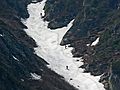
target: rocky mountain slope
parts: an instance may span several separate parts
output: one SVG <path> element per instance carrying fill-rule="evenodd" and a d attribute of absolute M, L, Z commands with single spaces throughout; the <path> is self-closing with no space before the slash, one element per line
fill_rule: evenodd
<path fill-rule="evenodd" d="M 65 45 L 70 44 L 70 47 L 75 47 L 72 51 L 74 57 L 83 57 L 84 61 L 82 68 L 85 68 L 85 72 L 90 72 L 94 75 L 102 75 L 100 82 L 102 82 L 107 90 L 119 90 L 120 86 L 120 0 L 47 0 L 45 8 L 44 7 L 45 13 L 44 20 L 50 21 L 48 27 L 54 30 L 54 29 L 62 27 L 67 25 L 71 20 L 75 19 L 73 25 L 63 38 L 61 45 Z M 27 35 L 22 29 L 28 28 L 21 22 L 21 18 L 25 19 L 29 17 L 27 10 L 27 5 L 33 1 L 31 0 L 1 0 L 0 9 L 0 73 L 0 90 L 77 90 L 71 86 L 62 79 L 64 78 L 60 76 L 46 67 L 48 63 L 46 62 L 35 54 L 33 48 L 37 46 L 34 40 Z M 100 38 L 99 42 L 96 46 L 91 44 L 98 38 Z M 42 0 L 37 0 L 40 1 Z"/>
<path fill-rule="evenodd" d="M 96 75 L 103 75 L 101 78 L 100 82 L 102 82 L 107 90 L 119 90 L 120 86 L 120 37 L 120 1 L 118 0 L 69 0 L 48 0 L 44 9 L 45 9 L 46 13 L 44 19 L 50 22 L 48 27 L 52 29 L 53 29 L 65 26 L 73 19 L 75 19 L 74 23 L 70 30 L 67 32 L 62 41 L 61 44 L 62 45 L 70 44 L 70 46 L 74 47 L 73 51 L 72 52 L 75 58 L 76 57 L 83 57 L 84 59 L 84 64 L 81 68 L 85 68 L 85 72 L 91 72 L 91 74 Z M 94 41 L 98 38 L 100 38 L 99 43 L 96 45 L 92 45 L 93 41 Z"/>
<path fill-rule="evenodd" d="M 34 40 L 27 35 L 24 31 L 23 29 L 28 28 L 22 23 L 21 22 L 21 18 L 25 19 L 29 17 L 29 15 L 27 11 L 27 5 L 33 1 L 30 0 L 1 0 L 0 7 L 0 90 L 76 90 L 74 87 L 65 82 L 62 76 L 58 75 L 54 72 L 47 68 L 46 64 L 47 65 L 48 63 L 46 62 L 41 58 L 36 55 L 33 48 L 37 46 Z"/>

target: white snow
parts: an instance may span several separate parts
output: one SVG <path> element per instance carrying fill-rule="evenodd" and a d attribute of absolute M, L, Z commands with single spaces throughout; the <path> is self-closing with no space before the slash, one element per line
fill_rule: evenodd
<path fill-rule="evenodd" d="M 73 20 L 69 23 L 67 27 L 60 28 L 55 30 L 50 30 L 52 29 L 47 28 L 48 24 L 48 22 L 44 22 L 42 18 L 40 17 L 42 17 L 40 14 L 41 12 L 43 16 L 44 14 L 44 10 L 43 10 L 46 0 L 44 0 L 40 3 L 32 3 L 28 5 L 28 11 L 30 15 L 30 16 L 26 21 L 22 20 L 25 25 L 27 25 L 28 29 L 25 29 L 26 33 L 33 38 L 36 42 L 38 46 L 39 47 L 35 48 L 35 53 L 39 56 L 41 57 L 49 63 L 48 67 L 55 71 L 57 73 L 63 76 L 68 83 L 69 83 L 80 90 L 105 90 L 102 84 L 98 82 L 100 78 L 100 76 L 96 77 L 93 76 L 88 73 L 83 73 L 83 69 L 79 68 L 79 67 L 84 64 L 81 62 L 82 60 L 81 58 L 73 58 L 71 52 L 71 50 L 74 48 L 68 48 L 70 47 L 65 48 L 65 46 L 59 46 L 60 42 L 65 34 L 70 28 L 72 25 Z M 34 74 L 30 74 L 34 77 L 37 76 Z M 79 59 L 79 61 L 75 61 L 78 60 Z"/>
<path fill-rule="evenodd" d="M 90 45 L 92 46 L 96 46 L 98 43 L 100 39 L 100 37 L 99 37 Z"/>
<path fill-rule="evenodd" d="M 30 73 L 32 77 L 32 79 L 37 80 L 41 80 L 41 76 L 36 74 L 37 73 Z"/>
<path fill-rule="evenodd" d="M 4 37 L 2 36 L 4 35 L 0 34 L 1 37 Z"/>
<path fill-rule="evenodd" d="M 24 82 L 24 79 L 21 79 L 22 82 Z"/>
<path fill-rule="evenodd" d="M 86 46 L 90 46 L 90 44 L 86 44 Z"/>
<path fill-rule="evenodd" d="M 19 59 L 14 56 L 12 57 L 17 61 L 19 61 Z"/>
<path fill-rule="evenodd" d="M 36 3 L 38 1 L 36 0 L 32 0 L 33 3 Z"/>

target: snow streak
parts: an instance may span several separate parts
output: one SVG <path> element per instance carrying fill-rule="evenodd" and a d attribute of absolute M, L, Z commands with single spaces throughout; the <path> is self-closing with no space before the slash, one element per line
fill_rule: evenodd
<path fill-rule="evenodd" d="M 106 90 L 102 87 L 104 86 L 100 83 L 99 82 L 100 76 L 95 77 L 91 75 L 88 73 L 83 73 L 83 69 L 79 68 L 79 67 L 84 64 L 81 61 L 83 60 L 80 58 L 73 58 L 71 52 L 71 50 L 74 48 L 68 48 L 70 47 L 65 48 L 65 46 L 60 46 L 60 42 L 65 34 L 70 28 L 71 27 L 74 20 L 71 21 L 67 26 L 68 27 L 59 28 L 55 30 L 52 30 L 47 27 L 48 26 L 48 22 L 43 21 L 42 16 L 43 14 L 44 16 L 44 10 L 43 10 L 46 0 L 41 1 L 43 2 L 37 3 L 32 3 L 28 5 L 28 11 L 30 15 L 30 17 L 25 21 L 22 20 L 24 24 L 29 28 L 24 30 L 26 31 L 26 33 L 33 38 L 36 42 L 38 46 L 37 48 L 34 48 L 36 54 L 41 57 L 49 63 L 48 67 L 55 71 L 57 73 L 64 77 L 66 81 L 72 85 L 80 90 Z"/>

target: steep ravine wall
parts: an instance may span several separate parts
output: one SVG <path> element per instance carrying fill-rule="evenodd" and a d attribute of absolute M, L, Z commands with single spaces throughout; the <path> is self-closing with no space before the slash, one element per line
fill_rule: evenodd
<path fill-rule="evenodd" d="M 68 22 L 70 22 L 71 19 L 75 18 L 75 22 L 74 20 L 73 25 L 68 32 L 67 32 L 62 41 L 61 45 L 71 44 L 69 45 L 74 48 L 72 52 L 75 58 L 76 57 L 81 57 L 81 55 L 84 59 L 84 64 L 81 68 L 85 68 L 85 72 L 91 72 L 91 74 L 96 75 L 103 75 L 101 78 L 100 82 L 102 82 L 107 90 L 119 90 L 120 82 L 120 38 L 120 22 L 119 18 L 120 12 L 120 1 L 118 0 L 99 0 L 101 1 L 95 0 L 56 0 L 48 0 L 44 9 L 46 10 L 44 19 L 50 22 L 48 27 L 54 30 L 54 29 L 59 27 L 66 26 Z M 95 46 L 91 46 L 92 42 L 96 40 L 99 36 L 100 38 L 99 43 Z M 75 13 L 73 14 L 71 16 L 71 13 Z"/>

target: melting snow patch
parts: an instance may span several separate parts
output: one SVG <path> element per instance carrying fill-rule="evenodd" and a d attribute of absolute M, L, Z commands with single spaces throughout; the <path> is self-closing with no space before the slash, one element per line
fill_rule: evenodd
<path fill-rule="evenodd" d="M 14 55 L 13 58 L 17 61 L 19 61 Z"/>
<path fill-rule="evenodd" d="M 4 37 L 2 36 L 4 35 L 0 34 L 1 37 Z"/>
<path fill-rule="evenodd" d="M 36 54 L 41 57 L 47 62 L 49 63 L 49 65 L 48 67 L 55 71 L 57 73 L 64 77 L 66 81 L 70 83 L 72 85 L 80 90 L 105 90 L 103 86 L 103 84 L 99 83 L 99 80 L 100 78 L 93 76 L 88 73 L 83 73 L 83 69 L 79 68 L 82 64 L 83 66 L 82 59 L 80 58 L 73 58 L 72 55 L 71 51 L 73 48 L 66 46 L 66 49 L 65 46 L 61 46 L 60 43 L 62 39 L 66 32 L 70 29 L 72 25 L 74 20 L 71 21 L 67 26 L 68 27 L 59 28 L 55 30 L 52 30 L 47 27 L 48 26 L 48 22 L 44 22 L 42 18 L 45 14 L 43 9 L 45 5 L 46 0 L 44 0 L 40 3 L 32 3 L 28 5 L 28 11 L 30 15 L 30 16 L 26 21 L 22 20 L 24 24 L 29 28 L 24 30 L 26 31 L 26 33 L 33 38 L 36 42 L 38 46 L 37 48 L 34 48 Z M 40 76 L 35 73 L 31 73 L 32 78 L 35 79 L 41 79 L 41 76 Z M 39 14 L 41 13 L 42 15 Z M 75 61 L 78 60 L 80 61 Z"/>
<path fill-rule="evenodd" d="M 68 49 L 70 45 L 70 44 L 66 45 L 65 44 L 65 49 Z"/>
<path fill-rule="evenodd" d="M 37 0 L 32 0 L 32 3 L 37 3 Z"/>
<path fill-rule="evenodd" d="M 98 43 L 100 38 L 99 37 L 90 45 L 92 46 L 96 46 Z"/>
<path fill-rule="evenodd" d="M 90 46 L 90 44 L 86 44 L 86 46 Z"/>
<path fill-rule="evenodd" d="M 22 83 L 24 80 L 25 79 L 21 79 Z"/>
<path fill-rule="evenodd" d="M 32 77 L 32 79 L 37 80 L 41 80 L 41 76 L 36 74 L 37 73 L 30 73 Z"/>
<path fill-rule="evenodd" d="M 43 69 L 39 69 L 42 71 L 43 71 Z"/>

